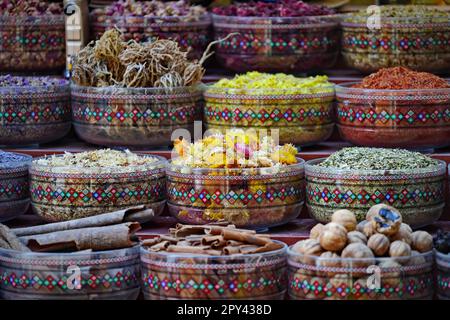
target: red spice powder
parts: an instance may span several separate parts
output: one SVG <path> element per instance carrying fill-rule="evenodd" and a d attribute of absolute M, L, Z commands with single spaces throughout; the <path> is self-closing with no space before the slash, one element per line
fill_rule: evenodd
<path fill-rule="evenodd" d="M 393 90 L 408 89 L 425 89 L 446 88 L 450 88 L 448 81 L 444 79 L 427 72 L 417 72 L 404 67 L 395 67 L 391 68 L 384 68 L 362 79 L 362 82 L 353 86 L 354 88 L 373 89 L 389 89 Z"/>

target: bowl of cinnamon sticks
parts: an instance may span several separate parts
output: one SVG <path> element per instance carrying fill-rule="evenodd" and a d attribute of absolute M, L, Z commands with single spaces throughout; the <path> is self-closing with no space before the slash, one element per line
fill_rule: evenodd
<path fill-rule="evenodd" d="M 266 235 L 258 234 L 253 230 L 238 229 L 233 225 L 224 226 L 220 225 L 201 226 L 185 225 L 180 224 L 170 230 L 169 234 L 160 236 L 154 239 L 144 240 L 141 249 L 141 268 L 142 288 L 145 299 L 257 299 L 283 299 L 286 291 L 286 244 L 271 239 Z"/>

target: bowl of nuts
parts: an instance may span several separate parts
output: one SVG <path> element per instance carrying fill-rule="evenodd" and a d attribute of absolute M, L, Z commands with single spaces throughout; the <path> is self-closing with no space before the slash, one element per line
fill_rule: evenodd
<path fill-rule="evenodd" d="M 163 210 L 165 203 L 165 167 L 166 161 L 163 157 L 136 154 L 129 151 L 120 151 L 105 149 L 72 154 L 68 153 L 34 159 L 30 168 L 30 189 L 32 206 L 35 213 L 49 221 L 65 221 L 122 209 L 139 204 L 143 204 L 154 210 L 155 215 L 159 215 Z"/>
<path fill-rule="evenodd" d="M 307 204 L 310 215 L 320 222 L 328 222 L 334 212 L 339 209 L 347 209 L 353 211 L 359 221 L 364 219 L 365 214 L 371 206 L 384 203 L 397 207 L 402 212 L 403 220 L 414 228 L 431 224 L 441 216 L 445 203 L 445 183 L 446 165 L 444 161 L 436 160 L 424 154 L 400 149 L 366 148 L 353 147 L 343 149 L 326 158 L 312 160 L 307 162 L 305 166 L 306 178 L 306 194 Z"/>
<path fill-rule="evenodd" d="M 334 15 L 332 10 L 321 6 L 308 4 L 295 0 L 284 0 L 274 4 L 261 1 L 252 1 L 248 3 L 239 3 L 226 7 L 213 8 L 213 23 L 215 40 L 219 40 L 233 34 L 230 38 L 218 43 L 216 50 L 216 58 L 225 67 L 238 72 L 255 70 L 270 72 L 302 72 L 314 70 L 322 70 L 333 66 L 337 59 L 339 52 L 340 35 L 338 18 Z M 286 13 L 282 10 L 291 10 Z"/>
<path fill-rule="evenodd" d="M 0 43 L 0 71 L 5 72 L 58 72 L 62 71 L 66 62 L 65 51 L 65 23 L 62 3 L 50 3 L 47 1 L 26 1 L 22 0 L 14 1 L 3 1 L 0 1 L 0 36 L 2 40 Z"/>
<path fill-rule="evenodd" d="M 338 210 L 333 214 L 331 222 L 325 225 L 317 224 L 311 231 L 309 239 L 300 241 L 288 249 L 288 294 L 291 299 L 357 300 L 377 300 L 432 299 L 434 294 L 433 285 L 433 270 L 434 262 L 432 236 L 424 231 L 413 232 L 410 226 L 402 222 L 402 216 L 396 209 L 385 205 L 377 205 L 370 209 L 365 220 L 358 224 L 355 215 L 349 210 Z"/>

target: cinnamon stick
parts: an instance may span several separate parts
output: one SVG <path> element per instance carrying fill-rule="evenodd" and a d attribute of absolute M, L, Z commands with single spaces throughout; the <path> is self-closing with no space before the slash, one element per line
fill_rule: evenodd
<path fill-rule="evenodd" d="M 259 246 L 263 246 L 267 243 L 272 241 L 271 240 L 266 238 L 260 238 L 250 233 L 245 233 L 231 230 L 227 229 L 223 229 L 222 232 L 223 238 L 226 240 L 233 240 L 242 242 L 250 244 L 254 244 Z"/>
<path fill-rule="evenodd" d="M 125 223 L 109 226 L 87 228 L 59 231 L 46 234 L 42 234 L 30 236 L 25 236 L 20 238 L 31 250 L 40 252 L 69 251 L 91 249 L 95 251 L 102 250 L 107 250 L 131 247 L 137 243 L 133 240 L 134 233 L 141 228 L 139 223 L 126 222 Z"/>
<path fill-rule="evenodd" d="M 239 254 L 240 252 L 239 247 L 228 246 L 223 248 L 223 252 L 227 255 Z"/>
<path fill-rule="evenodd" d="M 0 239 L 1 239 L 8 244 L 9 248 L 9 249 L 16 250 L 24 252 L 26 252 L 30 251 L 30 249 L 26 247 L 14 233 L 11 229 L 6 226 L 2 224 L 0 224 Z"/>
<path fill-rule="evenodd" d="M 12 229 L 17 236 L 26 236 L 35 235 L 67 230 L 71 230 L 112 225 L 128 222 L 135 222 L 144 223 L 149 221 L 154 217 L 154 213 L 152 209 L 148 209 L 143 205 L 138 206 L 116 211 L 107 213 L 84 218 L 77 219 L 69 221 L 46 224 L 45 225 Z"/>
<path fill-rule="evenodd" d="M 171 245 L 167 247 L 167 252 L 182 253 L 201 254 L 207 254 L 205 250 L 209 248 L 208 246 L 195 246 L 197 247 L 189 246 L 183 246 Z"/>

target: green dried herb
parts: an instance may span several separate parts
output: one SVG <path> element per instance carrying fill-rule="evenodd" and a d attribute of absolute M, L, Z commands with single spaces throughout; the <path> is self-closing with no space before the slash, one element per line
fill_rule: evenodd
<path fill-rule="evenodd" d="M 349 147 L 334 153 L 317 166 L 341 169 L 368 170 L 405 170 L 425 168 L 436 166 L 440 163 L 439 162 L 426 155 L 416 152 L 400 149 L 371 148 Z"/>

